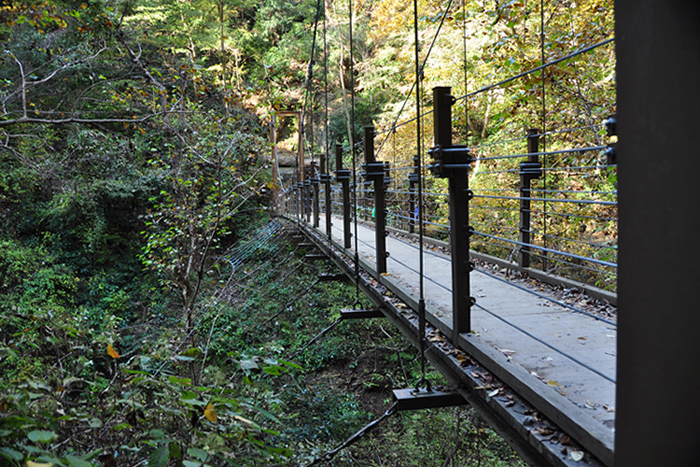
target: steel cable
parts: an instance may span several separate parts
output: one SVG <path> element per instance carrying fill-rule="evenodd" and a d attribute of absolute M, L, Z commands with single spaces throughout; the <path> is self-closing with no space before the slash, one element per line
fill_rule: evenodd
<path fill-rule="evenodd" d="M 315 457 L 313 461 L 304 467 L 312 467 L 312 466 L 331 461 L 339 452 L 359 441 L 365 434 L 374 429 L 385 420 L 396 413 L 397 411 L 398 402 L 395 402 L 382 416 L 374 420 L 348 438 L 336 448 L 326 452 L 319 457 Z"/>

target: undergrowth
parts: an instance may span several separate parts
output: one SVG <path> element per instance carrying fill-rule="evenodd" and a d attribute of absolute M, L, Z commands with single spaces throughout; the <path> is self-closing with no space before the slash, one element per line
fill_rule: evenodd
<path fill-rule="evenodd" d="M 304 465 L 334 447 L 389 408 L 392 388 L 409 387 L 419 379 L 420 360 L 415 350 L 392 328 L 376 320 L 341 322 L 313 344 L 310 339 L 336 322 L 342 308 L 370 305 L 350 282 L 318 282 L 319 273 L 337 272 L 329 261 L 304 261 L 306 250 L 294 242 L 286 230 L 262 243 L 255 234 L 247 238 L 254 253 L 235 268 L 225 261 L 210 268 L 191 331 L 187 332 L 177 307 L 169 307 L 167 293 L 143 282 L 139 293 L 105 283 L 99 312 L 72 299 L 81 284 L 60 268 L 36 260 L 10 265 L 34 278 L 23 285 L 28 292 L 40 286 L 47 306 L 21 306 L 23 294 L 5 298 L 16 305 L 0 318 L 1 338 L 0 465 L 23 466 L 235 466 Z M 417 465 L 518 465 L 517 457 L 470 409 L 460 408 L 405 413 L 392 417 L 383 426 L 334 458 L 332 465 Z M 428 378 L 436 385 L 444 384 L 439 374 L 430 371 Z M 31 251 L 20 250 L 17 255 L 31 255 Z"/>

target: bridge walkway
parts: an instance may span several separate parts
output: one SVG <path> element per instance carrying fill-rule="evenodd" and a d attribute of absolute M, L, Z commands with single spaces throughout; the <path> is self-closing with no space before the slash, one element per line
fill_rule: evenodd
<path fill-rule="evenodd" d="M 484 269 L 478 269 L 470 275 L 471 293 L 476 300 L 471 313 L 471 332 L 461 334 L 457 346 L 491 371 L 555 423 L 581 441 L 607 465 L 614 449 L 616 346 L 617 331 L 615 323 L 575 312 L 544 297 L 544 293 L 523 281 L 514 284 Z M 358 222 L 357 235 L 360 267 L 416 310 L 419 294 L 419 249 L 416 241 L 391 235 L 387 239 L 387 273 L 377 276 L 375 266 L 375 230 Z M 450 254 L 428 245 L 424 249 L 424 292 L 428 322 L 447 335 L 451 335 L 452 311 Z M 343 242 L 343 220 L 333 216 L 331 241 L 339 248 Z M 344 252 L 354 258 L 354 238 L 353 247 Z M 316 229 L 317 236 L 327 238 L 325 232 Z M 355 235 L 355 226 L 351 222 L 351 233 Z"/>

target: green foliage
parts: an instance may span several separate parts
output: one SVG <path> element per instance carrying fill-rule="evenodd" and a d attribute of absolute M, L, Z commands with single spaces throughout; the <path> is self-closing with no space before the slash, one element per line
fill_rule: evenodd
<path fill-rule="evenodd" d="M 200 112 L 178 127 L 181 137 L 179 148 L 167 143 L 162 153 L 148 161 L 164 184 L 159 194 L 150 198 L 151 207 L 143 217 L 146 228 L 142 233 L 147 239 L 141 257 L 146 267 L 160 274 L 165 284 L 179 295 L 186 322 L 190 325 L 197 296 L 201 288 L 205 268 L 210 255 L 221 253 L 236 230 L 236 223 L 242 219 L 250 219 L 248 212 L 266 209 L 260 204 L 266 202 L 271 187 L 268 173 L 258 159 L 258 153 L 262 148 L 262 140 L 252 132 L 254 123 L 243 113 L 222 119 L 213 112 Z"/>
<path fill-rule="evenodd" d="M 312 338 L 334 322 L 341 307 L 366 305 L 347 284 L 319 284 L 303 292 L 329 264 L 305 265 L 290 245 L 260 244 L 242 266 L 229 261 L 236 242 L 248 238 L 255 247 L 260 225 L 266 223 L 272 181 L 264 159 L 266 130 L 258 115 L 302 101 L 298 86 L 306 80 L 316 2 L 199 0 L 191 2 L 151 0 L 124 2 L 17 1 L 4 7 L 0 27 L 4 50 L 0 62 L 0 271 L 0 428 L 0 455 L 3 465 L 51 464 L 62 466 L 127 464 L 203 466 L 288 464 L 333 447 L 385 408 L 389 388 L 409 385 L 418 377 L 415 353 L 404 348 L 400 337 L 368 324 L 341 324 L 306 349 Z M 349 144 L 343 103 L 352 80 L 357 95 L 355 137 L 364 124 L 393 122 L 410 87 L 413 74 L 409 9 L 395 0 L 358 2 L 355 18 L 355 76 L 351 76 L 348 50 L 339 53 L 337 45 L 348 40 L 346 4 L 329 13 L 327 38 L 334 46 L 328 57 L 331 80 L 331 139 Z M 513 455 L 477 420 L 464 421 L 464 414 L 434 413 L 396 418 L 388 431 L 369 439 L 370 450 L 379 445 L 384 465 L 444 464 L 456 442 L 478 447 L 480 465 L 514 463 Z M 469 23 L 486 24 L 484 38 L 469 43 L 469 54 L 484 59 L 468 66 L 474 77 L 497 79 L 515 70 L 505 53 L 520 48 L 534 58 L 537 44 L 523 32 L 534 25 L 536 15 L 516 1 L 494 8 L 470 3 Z M 587 66 L 576 60 L 550 76 L 552 106 L 581 86 L 573 114 L 549 116 L 565 123 L 593 120 L 610 109 L 611 79 L 594 67 L 607 57 L 595 55 Z M 539 92 L 534 79 L 521 93 L 486 96 L 466 103 L 456 121 L 469 109 L 471 132 L 482 140 L 496 139 L 531 120 L 537 111 L 528 103 Z M 567 42 L 587 43 L 607 31 L 605 14 L 589 33 L 581 27 L 587 19 L 564 10 L 562 1 L 551 24 L 556 33 L 547 49 L 548 57 L 558 57 Z M 441 43 L 428 65 L 424 87 L 462 75 L 451 48 Z M 413 136 L 408 125 L 394 135 L 389 160 L 407 159 Z M 435 30 L 440 4 L 420 1 L 424 36 Z M 615 185 L 615 172 L 604 172 L 586 188 Z M 459 36 L 460 13 L 454 12 L 446 38 Z M 438 220 L 447 216 L 437 197 L 430 215 Z M 371 463 L 368 452 L 357 444 L 351 455 Z M 603 235 L 613 237 L 612 226 L 585 226 Z M 324 83 L 317 67 L 310 83 L 318 91 Z M 318 117 L 324 104 L 318 96 L 308 103 Z M 348 371 L 356 381 L 342 385 L 335 376 Z M 465 449 L 453 457 L 464 465 L 473 460 Z M 590 0 L 583 6 L 598 11 L 604 4 Z M 445 186 L 438 180 L 428 189 L 443 193 Z M 312 145 L 323 140 L 317 123 Z M 578 25 L 571 36 L 565 30 L 566 22 Z M 601 258 L 615 255 L 615 250 L 601 250 Z M 340 457 L 337 465 L 349 465 L 354 461 Z M 340 73 L 346 89 L 333 81 Z"/>
<path fill-rule="evenodd" d="M 114 380 L 123 390 L 120 394 L 107 387 L 98 394 L 88 388 L 96 383 L 77 378 L 65 378 L 62 383 L 48 378 L 44 380 L 30 380 L 12 388 L 2 400 L 2 409 L 5 415 L 0 420 L 0 438 L 6 447 L 0 454 L 14 465 L 24 465 L 23 461 L 52 462 L 56 465 L 82 465 L 100 455 L 100 461 L 117 453 L 121 462 L 147 458 L 151 464 L 162 465 L 170 459 L 180 459 L 191 463 L 202 462 L 233 465 L 234 459 L 244 460 L 260 456 L 278 459 L 291 455 L 288 449 L 271 444 L 278 436 L 277 432 L 264 427 L 264 420 L 276 418 L 262 407 L 263 402 L 255 399 L 256 384 L 248 379 L 248 389 L 243 391 L 204 386 L 195 386 L 190 378 L 161 375 L 142 370 L 142 365 L 116 365 Z M 100 448 L 76 457 L 63 447 L 69 435 L 73 441 L 90 441 L 92 437 L 101 437 Z M 89 412 L 83 404 L 94 402 L 96 397 L 107 398 L 100 406 L 100 412 Z M 289 367 L 282 365 L 270 365 L 268 373 L 285 373 Z M 148 357 L 137 356 L 132 362 L 148 363 Z M 238 452 L 233 458 L 225 454 Z"/>

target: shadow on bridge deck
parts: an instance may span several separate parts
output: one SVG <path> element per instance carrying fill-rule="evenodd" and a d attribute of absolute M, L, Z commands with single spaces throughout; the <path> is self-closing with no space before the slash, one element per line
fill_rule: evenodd
<path fill-rule="evenodd" d="M 471 295 L 477 300 L 471 311 L 471 332 L 461 334 L 455 345 L 491 372 L 531 405 L 579 443 L 605 465 L 611 465 L 614 447 L 616 351 L 617 330 L 615 323 L 580 314 L 544 298 L 543 292 L 529 289 L 524 285 L 515 285 L 485 271 L 476 270 L 471 276 Z M 377 275 L 375 267 L 375 231 L 359 223 L 357 234 L 360 267 L 416 311 L 419 294 L 419 249 L 416 243 L 393 236 L 387 237 L 387 274 Z M 449 255 L 429 249 L 424 249 L 424 292 L 428 322 L 447 336 L 451 335 L 452 314 L 451 267 Z M 333 218 L 332 241 L 335 248 L 354 258 L 354 248 L 347 250 L 342 249 L 343 219 Z M 317 239 L 328 240 L 326 234 L 303 223 L 307 231 L 315 233 Z M 563 466 L 574 460 L 566 455 L 567 448 L 559 446 Z"/>

